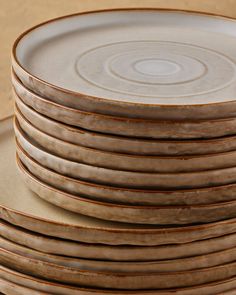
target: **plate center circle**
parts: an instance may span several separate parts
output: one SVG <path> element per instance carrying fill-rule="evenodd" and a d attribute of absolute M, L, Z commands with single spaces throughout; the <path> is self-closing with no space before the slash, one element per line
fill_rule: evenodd
<path fill-rule="evenodd" d="M 134 65 L 134 69 L 140 73 L 145 75 L 156 76 L 162 75 L 164 76 L 174 74 L 181 70 L 181 68 L 178 64 L 167 60 L 161 59 L 145 59 L 143 60 L 137 61 Z"/>

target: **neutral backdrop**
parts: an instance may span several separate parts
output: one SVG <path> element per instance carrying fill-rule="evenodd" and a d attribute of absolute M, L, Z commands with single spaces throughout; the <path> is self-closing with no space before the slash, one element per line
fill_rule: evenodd
<path fill-rule="evenodd" d="M 135 0 L 70 0 L 0 0 L 0 118 L 10 115 L 13 111 L 13 102 L 11 93 L 10 72 L 10 65 L 11 47 L 16 37 L 22 32 L 28 28 L 48 19 L 68 14 L 84 11 L 109 8 L 130 7 L 150 7 L 173 8 L 202 11 L 236 17 L 236 0 Z"/>

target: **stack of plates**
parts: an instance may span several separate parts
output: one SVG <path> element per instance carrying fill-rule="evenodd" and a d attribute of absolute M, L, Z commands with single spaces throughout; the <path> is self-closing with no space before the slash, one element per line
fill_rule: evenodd
<path fill-rule="evenodd" d="M 4 128 L 0 154 L 4 155 L 0 171 L 3 176 L 1 204 L 0 257 L 0 291 L 10 294 L 14 290 L 27 294 L 55 293 L 60 294 L 187 294 L 234 294 L 236 287 L 236 157 L 236 23 L 230 19 L 196 13 L 161 10 L 134 10 L 130 9 L 79 14 L 50 21 L 31 29 L 19 37 L 14 46 L 12 79 L 16 104 L 14 126 L 16 140 L 17 164 L 23 182 L 14 170 L 12 130 Z M 14 185 L 5 186 L 9 178 Z"/>

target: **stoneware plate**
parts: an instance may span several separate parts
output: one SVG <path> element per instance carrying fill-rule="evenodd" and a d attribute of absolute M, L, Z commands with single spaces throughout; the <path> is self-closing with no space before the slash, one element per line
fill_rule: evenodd
<path fill-rule="evenodd" d="M 64 158 L 79 162 L 96 166 L 114 169 L 132 171 L 157 172 L 183 172 L 215 169 L 220 168 L 234 167 L 236 164 L 236 151 L 206 155 L 182 156 L 174 156 L 170 157 L 164 156 L 131 155 L 118 153 L 108 152 L 73 144 L 53 137 L 47 134 L 47 127 L 44 132 L 35 127 L 16 110 L 16 115 L 18 123 L 24 132 L 37 143 L 48 151 Z"/>
<path fill-rule="evenodd" d="M 23 33 L 16 41 L 13 47 L 13 56 L 12 61 L 14 69 L 24 84 L 36 92 L 55 101 L 77 109 L 120 116 L 159 119 L 198 119 L 221 118 L 235 115 L 236 111 L 235 99 L 236 83 L 236 47 L 235 36 L 236 26 L 235 21 L 229 18 L 192 12 L 172 10 L 144 9 L 126 9 L 84 13 L 68 16 L 46 22 Z"/>
<path fill-rule="evenodd" d="M 235 135 L 236 133 L 235 129 L 236 119 L 235 117 L 221 119 L 203 120 L 183 120 L 179 121 L 155 120 L 148 120 L 123 117 L 118 117 L 83 111 L 67 107 L 46 99 L 30 91 L 21 84 L 15 82 L 16 78 L 13 76 L 12 81 L 15 89 L 14 94 L 15 96 L 19 96 L 24 103 L 33 108 L 38 112 L 48 117 L 62 122 L 71 125 L 77 126 L 88 130 L 100 132 L 117 135 L 122 135 L 132 137 L 137 137 L 163 139 L 181 139 L 204 138 L 210 138 L 229 135 Z"/>
<path fill-rule="evenodd" d="M 0 235 L 6 239 L 16 243 L 44 253 L 65 256 L 108 261 L 117 261 L 121 262 L 134 261 L 132 262 L 141 261 L 149 261 L 169 259 L 176 259 L 204 255 L 229 249 L 236 247 L 236 235 L 234 234 L 225 235 L 221 237 L 214 238 L 182 244 L 174 244 L 158 246 L 151 246 L 147 247 L 123 245 L 122 246 L 95 244 L 89 244 L 50 237 L 21 228 L 15 226 L 0 219 L 1 230 L 0 231 Z"/>
<path fill-rule="evenodd" d="M 22 163 L 18 159 L 17 163 L 22 177 L 27 186 L 40 197 L 53 204 L 73 212 L 107 220 L 131 223 L 150 224 L 185 224 L 211 222 L 222 220 L 229 218 L 236 217 L 236 201 L 224 202 L 213 204 L 198 205 L 160 206 L 132 206 L 96 201 L 82 196 L 69 194 L 50 186 L 36 178 L 28 169 L 24 167 Z"/>
<path fill-rule="evenodd" d="M 48 134 L 55 137 L 74 144 L 106 151 L 130 154 L 149 155 L 159 155 L 163 156 L 204 154 L 217 153 L 231 151 L 236 149 L 236 136 L 229 136 L 212 139 L 196 140 L 157 140 L 138 138 L 137 139 L 133 138 L 117 136 L 107 134 L 97 133 L 64 124 L 43 115 L 37 112 L 32 108 L 23 103 L 23 102 L 17 95 L 15 97 L 17 103 L 16 107 L 16 111 L 21 114 L 36 127 L 42 131 L 46 130 Z"/>
<path fill-rule="evenodd" d="M 90 289 L 60 284 L 62 283 L 52 282 L 48 281 L 28 275 L 20 273 L 14 270 L 10 269 L 6 267 L 0 266 L 0 276 L 4 279 L 6 279 L 14 283 L 17 283 L 30 288 L 35 288 L 38 290 L 45 292 L 54 293 L 62 295 L 88 295 L 92 294 L 101 295 L 113 295 L 136 294 L 149 294 L 168 295 L 172 295 L 173 293 L 177 295 L 214 295 L 219 293 L 217 292 L 226 292 L 226 291 L 236 287 L 236 281 L 235 277 L 230 279 L 211 283 L 187 288 L 183 288 L 166 290 L 141 290 L 129 291 L 121 290 L 123 291 L 115 290 L 110 291 L 102 289 Z"/>
<path fill-rule="evenodd" d="M 78 270 L 86 270 L 116 273 L 130 273 L 135 272 L 145 274 L 145 273 L 160 272 L 185 271 L 215 266 L 233 262 L 236 260 L 236 247 L 230 249 L 205 255 L 194 256 L 194 257 L 166 260 L 143 262 L 125 262 L 127 261 L 118 262 L 97 260 L 66 257 L 58 255 L 46 254 L 42 252 L 31 249 L 12 242 L 4 238 L 0 237 L 1 248 L 23 256 L 55 264 L 59 266 L 63 266 Z"/>
<path fill-rule="evenodd" d="M 23 150 L 16 141 L 17 153 L 23 163 L 31 173 L 44 182 L 54 187 L 73 194 L 86 196 L 91 199 L 115 203 L 121 203 L 135 205 L 178 205 L 184 205 L 207 204 L 235 200 L 236 184 L 232 184 L 220 186 L 183 190 L 174 190 L 170 191 L 166 190 L 161 191 L 155 190 L 145 190 L 120 187 L 115 187 L 88 182 L 62 175 L 52 170 L 46 168 L 38 163 Z"/>
<path fill-rule="evenodd" d="M 28 288 L 29 287 L 22 286 L 14 282 L 12 282 L 6 279 L 1 278 L 1 273 L 0 276 L 0 292 L 7 295 L 45 295 L 50 293 L 43 292 L 43 293 L 39 291 Z"/>
<path fill-rule="evenodd" d="M 236 167 L 203 171 L 184 173 L 157 173 L 137 172 L 111 169 L 98 167 L 69 160 L 55 155 L 48 152 L 27 136 L 24 131 L 20 127 L 16 120 L 15 123 L 15 132 L 18 142 L 29 155 L 42 165 L 55 171 L 61 174 L 88 181 L 116 186 L 139 188 L 177 189 L 182 188 L 193 188 L 227 184 L 236 182 Z"/>
<path fill-rule="evenodd" d="M 27 273 L 47 279 L 70 284 L 101 288 L 124 289 L 128 289 L 132 290 L 139 289 L 161 289 L 187 287 L 222 280 L 229 279 L 236 275 L 236 262 L 224 264 L 217 266 L 200 269 L 196 269 L 187 271 L 155 272 L 139 273 L 135 272 L 125 273 L 118 272 L 116 273 L 87 270 L 81 270 L 55 264 L 51 262 L 47 262 L 33 258 L 30 258 L 15 252 L 6 250 L 0 247 L 0 261 L 3 266 L 10 267 L 18 271 L 23 271 Z"/>
<path fill-rule="evenodd" d="M 15 161 L 15 152 L 14 135 L 12 129 L 12 125 L 9 120 L 1 121 L 0 128 L 0 161 L 1 159 L 0 172 L 1 176 L 0 181 L 0 218 L 13 224 L 30 230 L 50 236 L 83 242 L 116 245 L 123 245 L 150 246 L 168 244 L 178 244 L 216 237 L 233 233 L 236 231 L 236 219 L 230 219 L 223 221 L 201 225 L 183 226 L 164 226 L 138 225 L 104 221 L 78 214 L 73 213 L 52 205 L 38 197 L 25 187 L 17 172 Z M 9 186 L 9 178 L 15 184 Z"/>

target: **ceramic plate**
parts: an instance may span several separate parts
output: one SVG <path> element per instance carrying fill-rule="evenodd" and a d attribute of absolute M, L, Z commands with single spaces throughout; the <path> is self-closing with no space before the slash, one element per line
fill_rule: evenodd
<path fill-rule="evenodd" d="M 89 244 L 60 239 L 56 239 L 52 237 L 48 237 L 22 228 L 17 227 L 2 220 L 0 220 L 1 229 L 0 234 L 3 237 L 18 244 L 25 246 L 44 253 L 65 256 L 108 261 L 134 261 L 147 261 L 184 258 L 188 257 L 204 255 L 229 249 L 236 246 L 236 235 L 234 234 L 225 235 L 221 237 L 214 238 L 182 244 L 174 244 L 158 246 L 151 246 L 147 247 L 123 245 L 122 246 L 95 244 Z"/>
<path fill-rule="evenodd" d="M 128 136 L 133 137 L 172 139 L 209 138 L 236 134 L 235 133 L 236 118 L 232 117 L 223 119 L 213 120 L 201 120 L 175 121 L 151 120 L 137 119 L 125 117 L 117 117 L 73 109 L 50 101 L 28 90 L 21 83 L 15 83 L 16 78 L 13 77 L 13 84 L 15 88 L 14 96 L 19 96 L 23 101 L 26 104 L 33 108 L 40 113 L 49 117 L 67 124 L 77 126 L 89 130 L 111 134 Z"/>
<path fill-rule="evenodd" d="M 18 272 L 2 266 L 0 266 L 0 276 L 7 279 L 12 282 L 16 282 L 28 287 L 33 287 L 45 292 L 56 293 L 62 295 L 68 294 L 69 295 L 88 295 L 93 294 L 102 295 L 106 294 L 109 295 L 140 294 L 148 294 L 169 295 L 173 294 L 180 295 L 214 295 L 219 292 L 224 292 L 231 289 L 235 287 L 236 283 L 235 277 L 230 279 L 197 286 L 188 288 L 174 289 L 170 289 L 169 291 L 159 290 L 143 290 L 139 291 L 137 290 L 133 291 L 129 291 L 121 290 L 123 291 L 113 290 L 111 291 L 107 290 L 89 289 L 60 284 L 55 282 L 48 281 L 20 273 Z"/>
<path fill-rule="evenodd" d="M 52 20 L 32 28 L 21 35 L 16 41 L 13 48 L 13 67 L 17 74 L 28 87 L 50 99 L 78 109 L 115 115 L 134 117 L 166 119 L 177 119 L 192 118 L 196 119 L 235 116 L 236 66 L 236 47 L 235 36 L 236 26 L 235 21 L 229 18 L 191 12 L 186 12 L 174 10 L 142 9 L 126 9 L 84 13 L 68 16 Z"/>
<path fill-rule="evenodd" d="M 170 191 L 166 190 L 160 191 L 156 190 L 145 190 L 120 187 L 121 188 L 92 183 L 65 176 L 54 171 L 46 168 L 38 163 L 23 150 L 20 145 L 16 142 L 17 150 L 18 155 L 23 163 L 31 173 L 44 182 L 69 193 L 86 196 L 91 199 L 115 203 L 120 203 L 136 205 L 179 205 L 209 204 L 214 203 L 235 200 L 236 185 L 232 184 L 221 186 L 203 188 L 184 190 L 174 190 Z"/>
<path fill-rule="evenodd" d="M 72 161 L 55 155 L 48 152 L 37 144 L 24 133 L 16 121 L 15 128 L 15 132 L 18 142 L 29 155 L 42 165 L 55 171 L 61 174 L 84 180 L 108 185 L 125 187 L 142 188 L 174 189 L 185 188 L 192 188 L 210 186 L 227 184 L 236 182 L 236 167 L 203 171 L 187 173 L 158 173 L 136 172 L 103 168 L 77 162 Z"/>
<path fill-rule="evenodd" d="M 21 286 L 16 283 L 10 282 L 10 281 L 6 279 L 2 279 L 0 276 L 0 292 L 4 292 L 3 293 L 4 294 L 15 295 L 38 295 L 49 294 L 49 293 L 37 291 L 23 286 Z M 1 293 L 0 294 L 3 294 Z"/>
<path fill-rule="evenodd" d="M 101 288 L 126 289 L 134 290 L 151 289 L 163 289 L 170 288 L 187 287 L 232 278 L 236 273 L 236 262 L 221 265 L 207 268 L 184 271 L 159 272 L 137 273 L 138 272 L 124 273 L 118 272 L 116 273 L 75 269 L 70 267 L 62 266 L 57 265 L 51 262 L 47 262 L 33 258 L 26 257 L 17 253 L 0 248 L 0 261 L 3 266 L 10 267 L 19 271 L 25 270 L 24 272 L 47 279 L 65 283 Z"/>
<path fill-rule="evenodd" d="M 184 224 L 210 222 L 235 217 L 236 205 L 236 201 L 222 202 L 214 204 L 202 205 L 194 205 L 190 206 L 186 205 L 172 206 L 131 206 L 91 200 L 80 195 L 73 195 L 62 191 L 44 183 L 31 174 L 28 169 L 24 167 L 22 163 L 18 161 L 18 166 L 23 179 L 27 186 L 40 197 L 49 202 L 70 211 L 102 219 L 129 223 L 152 224 Z"/>
<path fill-rule="evenodd" d="M 83 242 L 116 245 L 125 245 L 148 246 L 168 244 L 178 244 L 216 237 L 233 233 L 236 231 L 236 219 L 231 219 L 223 221 L 201 225 L 185 226 L 149 226 L 128 224 L 113 222 L 108 222 L 78 214 L 73 213 L 52 205 L 38 197 L 25 187 L 16 170 L 15 159 L 15 148 L 14 139 L 11 122 L 7 121 L 1 122 L 0 127 L 1 136 L 0 139 L 0 158 L 1 162 L 0 169 L 1 178 L 0 179 L 0 218 L 11 223 L 36 232 L 51 236 Z M 9 178 L 15 186 L 9 185 Z"/>
<path fill-rule="evenodd" d="M 101 167 L 122 170 L 133 171 L 156 172 L 183 172 L 205 170 L 232 167 L 236 165 L 236 151 L 208 155 L 182 156 L 175 156 L 169 157 L 132 155 L 117 153 L 101 151 L 93 148 L 89 148 L 69 143 L 69 142 L 58 139 L 47 134 L 47 129 L 46 127 L 44 133 L 35 127 L 16 110 L 16 115 L 18 123 L 24 132 L 37 143 L 48 151 L 59 156 L 75 161 Z"/>
<path fill-rule="evenodd" d="M 161 272 L 184 271 L 206 268 L 233 262 L 236 258 L 236 247 L 230 249 L 205 255 L 200 255 L 192 257 L 168 260 L 164 260 L 144 262 L 125 262 L 127 261 L 118 262 L 97 260 L 66 257 L 58 255 L 46 254 L 42 252 L 31 249 L 12 242 L 6 239 L 0 237 L 1 248 L 26 257 L 32 258 L 62 266 L 68 267 L 77 270 L 87 270 L 103 272 L 117 273 L 130 273 L 135 272 L 144 274 L 150 272 Z"/>
<path fill-rule="evenodd" d="M 139 138 L 133 138 L 117 136 L 107 134 L 97 133 L 64 124 L 40 114 L 30 107 L 23 103 L 21 99 L 16 96 L 17 105 L 16 106 L 16 111 L 21 114 L 36 127 L 42 131 L 46 129 L 48 134 L 50 135 L 68 142 L 88 147 L 111 152 L 116 152 L 129 154 L 150 155 L 159 155 L 163 156 L 178 155 L 206 154 L 231 151 L 236 149 L 236 136 L 231 136 L 213 139 L 195 140 L 155 140 Z"/>

